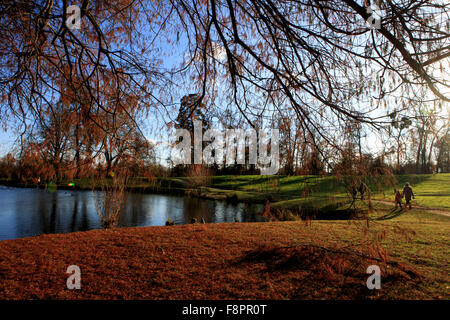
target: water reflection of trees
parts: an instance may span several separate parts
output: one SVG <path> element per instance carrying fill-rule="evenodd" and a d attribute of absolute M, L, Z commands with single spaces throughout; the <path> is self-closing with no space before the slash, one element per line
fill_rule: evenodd
<path fill-rule="evenodd" d="M 99 218 L 96 214 L 94 202 L 95 195 L 88 191 L 62 191 L 51 192 L 35 189 L 15 189 L 10 191 L 10 201 L 5 201 L 5 224 L 11 226 L 5 228 L 3 232 L 7 238 L 18 238 L 51 233 L 65 233 L 100 228 Z M 264 221 L 260 214 L 264 210 L 256 205 L 232 204 L 221 201 L 215 201 L 189 197 L 148 194 L 131 194 L 119 222 L 119 227 L 139 226 L 164 225 L 169 217 L 177 224 L 183 224 L 190 223 L 193 217 L 199 221 L 203 218 L 207 223 L 222 222 L 234 222 L 236 217 L 240 222 L 259 221 Z"/>

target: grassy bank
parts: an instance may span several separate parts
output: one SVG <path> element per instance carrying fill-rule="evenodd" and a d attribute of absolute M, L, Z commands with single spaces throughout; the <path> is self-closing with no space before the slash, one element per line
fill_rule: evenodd
<path fill-rule="evenodd" d="M 256 195 L 261 193 L 270 196 L 275 203 L 279 206 L 286 207 L 291 207 L 306 201 L 317 202 L 320 207 L 322 202 L 331 201 L 348 197 L 341 179 L 331 176 L 321 177 L 313 176 L 219 176 L 213 179 L 212 187 L 232 191 L 245 192 Z M 381 176 L 364 179 L 371 191 L 373 199 L 393 201 L 394 195 L 394 188 L 401 190 L 406 182 L 410 183 L 416 195 L 415 203 L 422 206 L 439 208 L 450 209 L 450 174 L 424 175 L 407 175 Z"/>
<path fill-rule="evenodd" d="M 188 225 L 168 227 L 123 228 L 104 231 L 98 230 L 60 235 L 43 235 L 31 238 L 0 241 L 0 299 L 449 299 L 449 278 L 450 218 L 413 210 L 390 219 L 371 222 L 368 229 L 360 222 L 335 221 L 247 223 Z M 372 264 L 380 265 L 383 271 L 381 290 L 367 290 L 365 269 Z M 81 269 L 81 290 L 68 290 L 66 286 L 68 265 L 78 265 Z M 370 244 L 373 239 L 385 233 L 379 243 L 383 249 L 377 255 Z"/>

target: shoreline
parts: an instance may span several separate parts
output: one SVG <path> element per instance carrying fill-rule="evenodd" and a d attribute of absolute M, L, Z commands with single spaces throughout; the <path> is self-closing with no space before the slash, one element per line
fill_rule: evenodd
<path fill-rule="evenodd" d="M 126 191 L 133 193 L 153 194 L 174 195 L 190 196 L 203 199 L 223 201 L 230 203 L 263 204 L 268 200 L 273 199 L 270 195 L 263 197 L 246 192 L 208 187 L 193 188 L 171 187 L 153 186 L 150 184 L 145 186 L 130 186 L 126 187 Z M 35 188 L 47 190 L 48 188 L 48 184 L 34 184 L 2 180 L 0 182 L 0 186 L 3 186 L 19 188 Z M 85 187 L 78 185 L 70 186 L 63 184 L 54 184 L 55 190 L 91 191 L 101 191 L 101 187 Z"/>

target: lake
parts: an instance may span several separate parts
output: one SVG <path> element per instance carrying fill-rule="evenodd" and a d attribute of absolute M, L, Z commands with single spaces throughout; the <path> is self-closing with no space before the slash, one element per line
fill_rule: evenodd
<path fill-rule="evenodd" d="M 19 188 L 0 186 L 0 240 L 20 238 L 51 233 L 66 233 L 100 228 L 100 220 L 97 214 L 95 203 L 96 192 L 88 191 L 59 190 L 52 192 L 35 188 Z M 130 193 L 120 216 L 118 227 L 155 226 L 163 226 L 169 217 L 177 224 L 183 224 L 190 223 L 191 219 L 196 218 L 199 222 L 202 216 L 207 223 L 233 222 L 236 216 L 241 222 L 255 222 L 266 221 L 261 215 L 265 206 L 258 204 L 232 204 L 222 201 L 208 200 L 184 196 Z"/>

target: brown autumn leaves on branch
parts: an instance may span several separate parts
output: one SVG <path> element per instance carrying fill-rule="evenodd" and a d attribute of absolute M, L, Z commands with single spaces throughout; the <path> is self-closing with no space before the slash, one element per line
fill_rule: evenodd
<path fill-rule="evenodd" d="M 125 139 L 118 132 L 125 116 L 139 128 L 137 120 L 144 115 L 151 117 L 158 112 L 170 114 L 169 109 L 173 100 L 191 91 L 196 91 L 203 104 L 221 109 L 225 103 L 238 110 L 250 126 L 257 126 L 261 118 L 270 119 L 275 115 L 294 114 L 299 128 L 308 136 L 317 137 L 329 144 L 336 143 L 336 130 L 349 128 L 349 123 L 365 123 L 378 128 L 384 121 L 370 112 L 378 106 L 377 102 L 394 97 L 409 101 L 415 99 L 414 90 L 425 87 L 431 94 L 431 100 L 445 102 L 450 100 L 450 80 L 445 70 L 450 58 L 449 23 L 449 2 L 440 0 L 424 1 L 406 0 L 377 2 L 344 0 L 335 1 L 311 0 L 287 1 L 255 0 L 238 1 L 196 0 L 145 1 L 135 0 L 95 1 L 84 0 L 79 2 L 44 0 L 4 0 L 0 5 L 0 112 L 2 122 L 9 127 L 14 122 L 25 135 L 39 127 L 47 116 L 54 113 L 56 103 L 61 102 L 94 139 L 100 150 L 112 140 L 119 141 Z M 67 29 L 67 7 L 74 4 L 81 8 L 81 29 Z M 370 16 L 366 8 L 375 3 L 380 9 L 380 29 L 371 29 L 365 22 Z M 183 58 L 178 61 L 168 57 L 167 52 Z"/>

